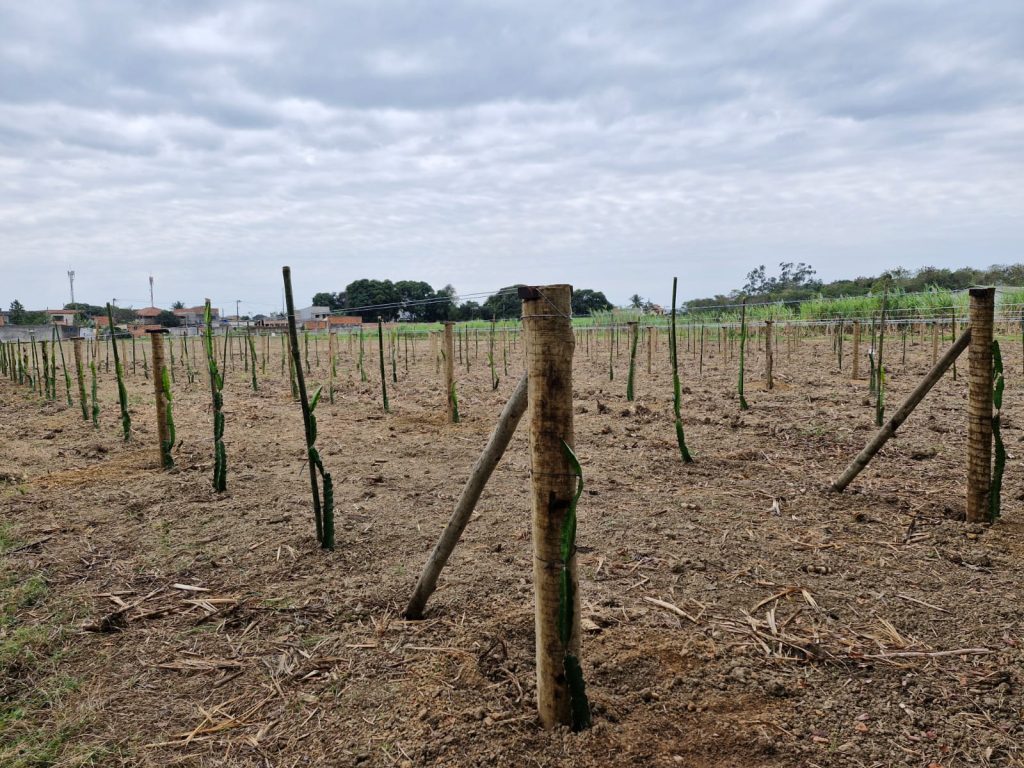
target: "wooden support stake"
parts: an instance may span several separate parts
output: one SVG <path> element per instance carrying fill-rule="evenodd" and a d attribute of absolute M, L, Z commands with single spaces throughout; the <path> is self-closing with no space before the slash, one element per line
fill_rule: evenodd
<path fill-rule="evenodd" d="M 842 492 L 865 467 L 884 445 L 895 433 L 897 428 L 904 422 L 951 365 L 969 344 L 973 335 L 969 326 L 961 336 L 917 386 L 901 406 L 850 464 L 839 478 L 831 484 L 831 491 Z"/>
<path fill-rule="evenodd" d="M 421 619 L 427 602 L 435 590 L 438 578 L 466 527 L 488 480 L 502 457 L 526 409 L 528 385 L 525 373 L 503 410 L 483 452 L 478 459 L 464 488 L 445 529 L 435 546 L 422 572 L 404 613 L 407 619 Z"/>
<path fill-rule="evenodd" d="M 766 354 L 765 367 L 765 383 L 767 391 L 773 389 L 773 320 L 765 320 L 765 350 Z"/>
<path fill-rule="evenodd" d="M 989 504 L 991 483 L 993 391 L 992 350 L 994 303 L 994 288 L 970 288 L 970 321 L 972 332 L 968 356 L 968 441 L 966 517 L 968 522 L 981 522 L 989 519 Z"/>
<path fill-rule="evenodd" d="M 572 381 L 573 338 L 571 319 L 571 285 L 550 285 L 533 288 L 521 287 L 523 325 L 526 337 L 532 488 L 535 608 L 537 703 L 540 720 L 545 728 L 571 724 L 570 692 L 565 667 L 566 654 L 579 658 L 580 638 L 580 620 L 575 547 L 564 563 L 561 548 L 564 523 L 574 498 L 577 481 L 563 444 L 574 445 Z M 559 631 L 563 571 L 567 572 L 572 609 L 567 643 L 563 644 Z"/>
<path fill-rule="evenodd" d="M 939 334 L 939 326 L 937 321 L 933 321 L 932 326 L 932 361 L 933 367 L 936 363 L 938 358 Z"/>

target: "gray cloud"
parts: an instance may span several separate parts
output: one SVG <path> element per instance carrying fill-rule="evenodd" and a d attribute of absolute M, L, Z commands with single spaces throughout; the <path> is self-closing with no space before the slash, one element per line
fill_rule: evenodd
<path fill-rule="evenodd" d="M 55 306 L 66 300 L 64 270 L 75 268 L 79 297 L 148 304 L 146 276 L 157 276 L 158 302 L 244 299 L 253 313 L 279 306 L 279 265 L 292 264 L 300 298 L 368 276 L 421 279 L 472 293 L 515 282 L 565 281 L 605 290 L 616 302 L 635 292 L 666 302 L 671 276 L 680 275 L 684 297 L 727 290 L 757 263 L 810 260 L 826 278 L 922 264 L 981 264 L 1020 259 L 1024 120 L 1024 6 L 1016 2 L 752 2 L 536 3 L 507 0 L 468 3 L 353 2 L 53 2 L 0 4 L 0 301 Z"/>

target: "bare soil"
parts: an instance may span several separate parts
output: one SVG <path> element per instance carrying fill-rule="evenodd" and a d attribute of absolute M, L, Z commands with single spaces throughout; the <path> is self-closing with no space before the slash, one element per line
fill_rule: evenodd
<path fill-rule="evenodd" d="M 335 482 L 338 549 L 326 553 L 315 545 L 300 409 L 292 399 L 276 338 L 257 393 L 236 358 L 224 389 L 229 492 L 212 492 L 212 430 L 207 379 L 188 383 L 177 349 L 175 470 L 158 470 L 152 383 L 127 365 L 133 420 L 132 442 L 122 442 L 113 373 L 101 371 L 101 426 L 82 421 L 79 407 L 47 402 L 9 380 L 0 381 L 0 514 L 4 523 L 4 616 L 0 628 L 0 765 L 259 766 L 931 766 L 1024 766 L 1024 587 L 1021 580 L 1024 435 L 1019 337 L 1003 340 L 1008 378 L 1002 429 L 1008 452 L 1003 517 L 991 527 L 965 524 L 966 355 L 957 382 L 948 375 L 846 494 L 830 495 L 824 489 L 874 433 L 874 409 L 865 378 L 851 382 L 849 352 L 840 373 L 827 337 L 804 338 L 793 352 L 781 341 L 775 357 L 776 389 L 764 391 L 760 350 L 749 350 L 746 413 L 738 410 L 736 367 L 707 335 L 702 376 L 693 350 L 682 352 L 685 426 L 696 464 L 681 463 L 671 420 L 671 377 L 663 338 L 648 375 L 644 345 L 639 348 L 636 402 L 626 403 L 627 348 L 624 339 L 609 382 L 607 345 L 580 341 L 575 366 L 576 446 L 585 474 L 578 538 L 584 638 L 583 661 L 595 726 L 582 734 L 540 729 L 534 711 L 529 469 L 525 429 L 520 429 L 493 478 L 422 622 L 400 618 L 411 588 L 522 368 L 520 346 L 492 392 L 483 335 L 469 371 L 456 365 L 462 424 L 444 424 L 443 389 L 424 339 L 389 388 L 392 413 L 382 411 L 374 344 L 367 342 L 367 383 L 360 382 L 352 353 L 342 344 L 335 401 L 318 406 L 320 453 Z M 904 365 L 898 335 L 887 339 L 891 412 L 931 365 L 930 340 L 910 339 Z M 312 381 L 326 381 L 326 345 L 321 340 Z"/>

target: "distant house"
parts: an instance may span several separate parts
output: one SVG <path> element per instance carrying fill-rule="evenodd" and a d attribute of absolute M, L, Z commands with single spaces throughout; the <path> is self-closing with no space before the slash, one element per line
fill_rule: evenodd
<path fill-rule="evenodd" d="M 155 307 L 147 307 L 135 311 L 136 317 L 146 320 L 150 320 L 157 317 L 166 310 Z"/>
<path fill-rule="evenodd" d="M 186 326 L 195 326 L 205 324 L 205 305 L 188 308 L 181 308 L 172 310 L 174 315 L 180 319 Z M 215 324 L 219 324 L 221 318 L 219 309 L 215 308 L 211 308 L 211 318 Z"/>
<path fill-rule="evenodd" d="M 148 330 L 161 330 L 163 326 L 157 324 L 137 322 L 129 325 L 128 330 L 133 337 L 138 338 L 144 337 Z"/>
<path fill-rule="evenodd" d="M 296 310 L 296 322 L 303 323 L 313 320 L 322 320 L 330 315 L 331 309 L 325 306 L 311 306 L 302 309 Z"/>
<path fill-rule="evenodd" d="M 288 323 L 285 318 L 263 318 L 255 321 L 253 325 L 257 328 L 278 329 L 288 329 Z"/>
<path fill-rule="evenodd" d="M 0 327 L 4 326 L 8 324 L 8 313 L 4 311 L 0 311 Z"/>
<path fill-rule="evenodd" d="M 68 327 L 77 325 L 78 312 L 73 310 L 46 310 L 50 323 L 55 325 Z"/>
<path fill-rule="evenodd" d="M 303 329 L 312 331 L 335 330 L 342 328 L 349 328 L 361 326 L 363 320 L 358 316 L 349 316 L 329 315 L 322 319 L 314 319 L 303 322 Z"/>

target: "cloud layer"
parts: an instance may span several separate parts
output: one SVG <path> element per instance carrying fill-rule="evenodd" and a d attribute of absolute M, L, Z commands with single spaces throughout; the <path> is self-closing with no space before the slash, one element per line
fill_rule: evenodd
<path fill-rule="evenodd" d="M 827 279 L 896 266 L 986 264 L 1021 259 L 1024 198 L 1024 4 L 1012 0 L 984 2 L 660 2 L 546 3 L 515 0 L 439 3 L 387 2 L 48 2 L 0 4 L 0 304 L 17 297 L 32 308 L 67 302 L 66 269 L 75 269 L 78 299 L 148 305 L 148 274 L 156 277 L 158 303 L 242 300 L 252 314 L 280 307 L 280 265 L 292 264 L 300 300 L 362 277 L 422 279 L 469 293 L 517 282 L 567 282 L 604 290 L 619 303 L 635 292 L 666 303 L 672 275 L 679 275 L 684 297 L 726 291 L 756 264 L 808 260 Z"/>

